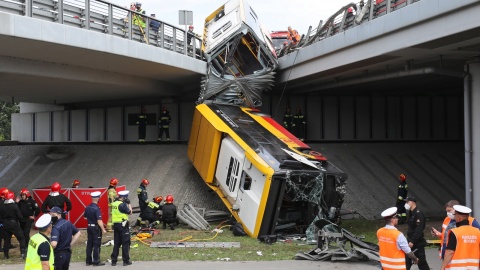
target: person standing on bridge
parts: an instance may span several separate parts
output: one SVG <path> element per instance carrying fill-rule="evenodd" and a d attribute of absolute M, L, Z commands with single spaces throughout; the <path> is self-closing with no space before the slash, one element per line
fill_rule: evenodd
<path fill-rule="evenodd" d="M 297 45 L 300 40 L 300 36 L 299 33 L 295 30 L 290 27 L 292 26 L 288 26 L 288 30 L 287 39 L 290 40 L 293 45 Z"/>
<path fill-rule="evenodd" d="M 146 132 L 147 120 L 146 108 L 143 106 L 141 106 L 141 113 L 137 116 L 137 120 L 136 123 L 138 126 L 138 138 L 139 136 L 138 142 L 141 143 L 145 143 Z"/>
<path fill-rule="evenodd" d="M 292 132 L 293 118 L 290 108 L 290 107 L 287 106 L 286 110 L 283 116 L 283 122 L 285 129 L 286 129 L 290 132 Z"/>
<path fill-rule="evenodd" d="M 377 235 L 379 246 L 380 261 L 382 268 L 386 270 L 393 269 L 406 269 L 406 264 L 405 257 L 414 261 L 414 263 L 418 263 L 419 259 L 414 254 L 408 244 L 407 240 L 403 234 L 395 227 L 398 223 L 399 216 L 397 214 L 397 207 L 392 207 L 383 211 L 381 215 L 386 222 L 386 226 L 377 230 Z"/>
<path fill-rule="evenodd" d="M 421 270 L 429 270 L 430 268 L 426 259 L 425 250 L 426 241 L 424 237 L 425 221 L 425 216 L 423 212 L 418 209 L 416 202 L 416 198 L 410 196 L 406 198 L 405 209 L 409 212 L 407 222 L 408 226 L 407 237 L 409 247 L 413 250 L 415 254 L 419 259 L 418 268 Z M 407 257 L 406 262 L 407 270 L 410 270 L 412 263 Z"/>
<path fill-rule="evenodd" d="M 304 140 L 306 131 L 306 119 L 302 112 L 301 108 L 299 107 L 298 106 L 296 114 L 293 117 L 293 122 L 292 127 L 294 131 L 294 135 L 296 136 L 302 141 Z"/>
<path fill-rule="evenodd" d="M 153 32 L 153 33 L 157 34 L 159 30 L 160 26 L 160 22 L 156 20 L 150 20 L 150 21 L 149 25 L 151 29 Z M 156 15 L 155 14 L 151 14 L 152 19 L 153 18 L 156 18 Z"/>
<path fill-rule="evenodd" d="M 158 120 L 158 126 L 159 130 L 158 141 L 162 141 L 163 132 L 165 131 L 167 141 L 170 141 L 169 126 L 172 120 L 170 115 L 169 112 L 165 106 L 164 108 L 163 106 L 162 111 Z"/>
<path fill-rule="evenodd" d="M 133 16 L 133 21 L 134 25 L 136 25 L 140 28 L 145 29 L 146 25 L 145 21 L 145 17 L 141 16 L 137 14 L 133 13 L 132 18 Z M 143 3 L 138 2 L 137 1 L 135 5 L 136 9 L 135 12 L 142 14 L 146 14 L 146 12 L 141 8 L 142 4 Z"/>
<path fill-rule="evenodd" d="M 405 201 L 403 201 L 407 198 L 408 194 L 408 185 L 406 182 L 406 175 L 402 173 L 402 174 L 399 175 L 399 178 L 400 182 L 397 191 L 397 195 L 396 206 L 398 210 L 398 212 L 401 217 L 400 224 L 404 224 L 406 221 L 407 216 L 405 207 Z"/>

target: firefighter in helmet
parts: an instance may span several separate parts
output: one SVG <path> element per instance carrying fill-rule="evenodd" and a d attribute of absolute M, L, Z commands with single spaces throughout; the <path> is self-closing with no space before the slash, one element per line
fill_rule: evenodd
<path fill-rule="evenodd" d="M 165 132 L 167 141 L 170 141 L 169 126 L 172 120 L 170 115 L 169 112 L 165 106 L 164 108 L 163 106 L 162 111 L 158 120 L 158 126 L 159 130 L 158 137 L 157 141 L 162 141 L 163 132 Z"/>
<path fill-rule="evenodd" d="M 145 143 L 146 132 L 147 120 L 146 108 L 143 106 L 141 106 L 141 113 L 137 116 L 137 120 L 136 123 L 138 126 L 138 142 L 141 143 Z"/>
<path fill-rule="evenodd" d="M 163 197 L 162 196 L 158 196 L 154 198 L 152 202 L 148 202 L 147 206 L 143 212 L 142 221 L 148 221 L 150 226 L 148 227 L 153 228 L 160 223 L 161 217 L 161 216 L 158 212 L 158 211 L 163 209 L 161 203 L 163 199 Z"/>
<path fill-rule="evenodd" d="M 43 213 L 48 213 L 50 209 L 54 207 L 58 207 L 63 211 L 61 215 L 63 219 L 66 219 L 66 213 L 72 209 L 72 205 L 71 202 L 67 196 L 66 196 L 62 193 L 60 193 L 61 187 L 60 183 L 56 182 L 54 182 L 51 187 L 51 191 L 44 201 L 41 208 Z"/>
<path fill-rule="evenodd" d="M 109 186 L 107 190 L 108 198 L 108 202 L 109 212 L 107 226 L 107 231 L 109 231 L 109 232 L 113 230 L 112 215 L 112 206 L 111 204 L 115 201 L 118 196 L 117 194 L 116 187 L 117 186 L 119 182 L 117 178 L 112 178 L 110 181 Z"/>
<path fill-rule="evenodd" d="M 172 195 L 168 194 L 165 199 L 165 203 L 162 207 L 162 213 L 163 229 L 167 229 L 166 228 L 167 223 L 172 231 L 176 228 L 174 226 L 178 225 L 179 223 L 177 219 L 177 208 L 173 203 L 174 199 Z"/>
<path fill-rule="evenodd" d="M 142 179 L 140 186 L 137 189 L 137 195 L 138 197 L 140 210 L 141 212 L 139 216 L 135 225 L 143 225 L 145 221 L 142 221 L 143 215 L 148 203 L 148 194 L 146 190 L 146 188 L 149 184 L 149 180 L 147 179 Z"/>
<path fill-rule="evenodd" d="M 397 191 L 397 195 L 396 206 L 398 210 L 398 212 L 397 212 L 400 217 L 400 221 L 398 222 L 403 225 L 406 221 L 407 216 L 405 206 L 404 208 L 405 202 L 406 197 L 407 199 L 408 193 L 408 185 L 406 181 L 407 176 L 403 173 L 399 175 L 399 179 L 400 183 L 399 183 Z"/>
<path fill-rule="evenodd" d="M 72 188 L 78 188 L 80 184 L 80 181 L 76 179 L 75 179 L 72 184 Z"/>
<path fill-rule="evenodd" d="M 25 242 L 28 246 L 28 244 L 30 237 L 30 232 L 36 216 L 38 216 L 40 212 L 40 209 L 36 201 L 31 197 L 30 192 L 26 188 L 22 188 L 20 192 L 20 199 L 17 203 L 18 206 L 22 215 L 22 219 L 20 221 L 20 226 L 23 232 L 25 238 Z"/>

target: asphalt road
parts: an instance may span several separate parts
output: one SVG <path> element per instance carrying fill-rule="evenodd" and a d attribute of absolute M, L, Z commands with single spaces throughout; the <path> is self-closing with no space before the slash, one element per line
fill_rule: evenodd
<path fill-rule="evenodd" d="M 121 261 L 115 268 L 129 269 L 156 270 L 160 267 L 166 269 L 184 269 L 207 270 L 215 269 L 230 270 L 244 269 L 253 270 L 267 270 L 290 269 L 313 270 L 324 269 L 347 270 L 357 270 L 380 269 L 379 264 L 371 261 L 367 262 L 325 262 L 303 261 L 290 260 L 286 261 L 280 261 L 242 262 L 210 261 L 206 262 L 202 261 L 135 261 L 132 265 L 127 268 L 123 268 Z M 426 250 L 427 260 L 431 269 L 440 269 L 441 263 L 438 257 L 438 252 L 436 248 Z M 0 269 L 17 270 L 24 270 L 24 264 L 9 265 L 1 264 Z M 71 270 L 94 268 L 91 266 L 87 267 L 84 263 L 73 263 L 70 267 Z M 95 267 L 95 269 L 110 269 L 114 268 L 108 262 L 105 266 L 99 267 Z M 417 265 L 410 268 L 414 270 L 418 269 Z"/>

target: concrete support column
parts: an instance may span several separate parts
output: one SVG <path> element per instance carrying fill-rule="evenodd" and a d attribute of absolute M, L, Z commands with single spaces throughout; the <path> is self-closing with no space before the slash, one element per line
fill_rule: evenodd
<path fill-rule="evenodd" d="M 469 65 L 469 71 L 471 75 L 471 99 L 470 103 L 471 109 L 470 114 L 471 122 L 471 148 L 472 166 L 471 170 L 472 174 L 472 189 L 471 193 L 472 197 L 472 205 L 468 206 L 473 208 L 473 217 L 480 217 L 480 63 L 473 63 Z"/>

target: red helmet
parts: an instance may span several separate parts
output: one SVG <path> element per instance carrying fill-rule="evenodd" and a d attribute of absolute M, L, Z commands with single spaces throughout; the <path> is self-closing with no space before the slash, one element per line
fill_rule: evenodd
<path fill-rule="evenodd" d="M 22 188 L 20 192 L 20 195 L 24 194 L 28 197 L 30 197 L 30 193 L 26 188 Z"/>
<path fill-rule="evenodd" d="M 146 186 L 147 185 L 149 185 L 149 180 L 145 179 L 144 180 L 143 178 L 141 183 Z"/>
<path fill-rule="evenodd" d="M 73 185 L 76 186 L 80 184 L 80 181 L 76 179 L 73 181 Z"/>
<path fill-rule="evenodd" d="M 405 174 L 400 174 L 399 177 L 400 181 L 402 181 L 402 182 L 406 180 L 406 178 L 407 178 Z"/>
<path fill-rule="evenodd" d="M 154 202 L 159 203 L 163 200 L 163 197 L 162 196 L 158 196 L 154 198 Z"/>
<path fill-rule="evenodd" d="M 9 191 L 7 188 L 4 187 L 0 189 L 0 196 L 1 198 L 5 198 L 7 194 Z"/>
<path fill-rule="evenodd" d="M 61 185 L 57 182 L 55 182 L 51 187 L 51 191 L 54 192 L 59 192 L 61 188 Z"/>
<path fill-rule="evenodd" d="M 169 194 L 170 195 L 167 195 L 165 199 L 166 203 L 173 203 L 174 198 L 173 197 L 173 196 Z"/>
<path fill-rule="evenodd" d="M 117 178 L 112 178 L 110 181 L 110 185 L 112 186 L 116 186 L 118 183 L 119 182 Z"/>
<path fill-rule="evenodd" d="M 191 25 L 190 24 L 189 29 L 193 29 L 194 27 L 195 26 Z"/>
<path fill-rule="evenodd" d="M 8 191 L 8 192 L 5 197 L 6 200 L 14 199 L 15 197 L 15 195 L 13 191 Z"/>

